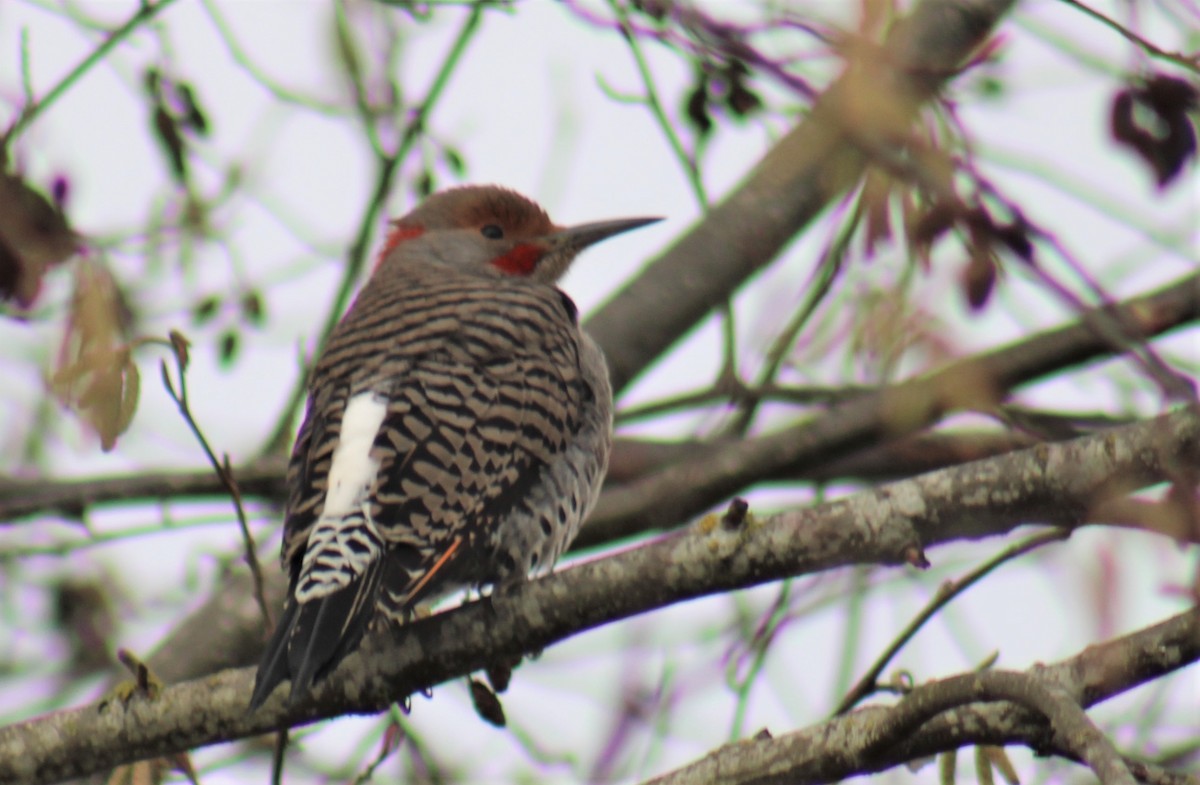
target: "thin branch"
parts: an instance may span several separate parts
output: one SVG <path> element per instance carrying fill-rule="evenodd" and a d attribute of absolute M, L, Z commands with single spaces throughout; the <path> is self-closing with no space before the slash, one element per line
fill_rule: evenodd
<path fill-rule="evenodd" d="M 693 193 L 702 211 L 707 211 L 710 201 L 703 182 L 696 157 L 685 149 L 672 121 L 667 116 L 660 99 L 654 78 L 639 41 L 633 29 L 625 6 L 616 0 L 610 0 L 609 5 L 617 19 L 618 27 L 631 52 L 645 92 L 641 102 L 648 108 L 667 141 L 676 159 L 684 170 Z"/>
<path fill-rule="evenodd" d="M 755 387 L 744 386 L 738 379 L 723 379 L 707 389 L 684 394 L 635 406 L 624 407 L 616 413 L 617 424 L 637 421 L 673 412 L 717 404 L 735 404 L 745 402 L 781 402 L 797 404 L 827 404 L 847 400 L 868 391 L 867 387 L 850 385 L 842 387 L 798 386 L 767 384 Z"/>
<path fill-rule="evenodd" d="M 265 627 L 270 630 L 273 620 L 266 599 L 263 576 L 252 534 L 250 530 L 241 493 L 230 466 L 228 455 L 219 460 L 190 410 L 186 379 L 186 369 L 188 362 L 186 340 L 178 333 L 172 332 L 169 345 L 173 350 L 179 383 L 177 391 L 170 378 L 166 362 L 161 362 L 161 378 L 168 394 L 176 404 L 178 409 L 202 448 L 209 462 L 232 501 L 243 540 L 245 557 L 253 578 L 255 598 L 259 605 Z"/>
<path fill-rule="evenodd" d="M 1065 540 L 1070 536 L 1070 530 L 1056 529 L 1038 534 L 1001 552 L 958 580 L 942 584 L 935 595 L 877 659 L 841 701 L 833 713 L 837 715 L 846 713 L 877 688 L 877 680 L 892 659 L 934 615 L 967 589 L 979 582 L 998 567 L 1044 545 Z"/>
<path fill-rule="evenodd" d="M 239 42 L 232 27 L 221 13 L 215 0 L 201 0 L 201 5 L 208 16 L 232 61 L 238 65 L 258 84 L 280 102 L 304 107 L 324 114 L 333 115 L 346 114 L 349 110 L 340 104 L 332 102 L 323 102 L 316 98 L 303 95 L 277 82 L 258 66 Z"/>
<path fill-rule="evenodd" d="M 18 135 L 52 105 L 85 74 L 111 52 L 114 48 L 145 23 L 174 3 L 177 0 L 160 0 L 156 4 L 147 0 L 140 4 L 138 9 L 126 22 L 110 32 L 104 40 L 74 68 L 70 71 L 38 101 L 26 105 L 12 125 L 0 140 L 0 150 L 6 150 Z"/>
<path fill-rule="evenodd" d="M 705 187 L 696 151 L 689 152 L 685 147 L 674 125 L 668 117 L 660 99 L 653 75 L 643 52 L 637 33 L 623 4 L 615 0 L 610 0 L 609 4 L 617 20 L 618 27 L 634 58 L 645 92 L 642 102 L 647 106 L 667 141 L 676 159 L 683 169 L 703 216 L 707 214 L 712 205 Z M 722 335 L 722 367 L 719 373 L 719 384 L 741 384 L 737 371 L 736 346 L 736 330 L 731 295 L 716 306 L 721 319 Z"/>
<path fill-rule="evenodd" d="M 833 285 L 843 270 L 847 251 L 861 220 L 861 207 L 858 207 L 840 230 L 837 237 L 818 262 L 817 267 L 804 287 L 805 295 L 803 301 L 772 341 L 764 359 L 757 386 L 763 388 L 772 384 L 800 334 L 832 289 Z M 746 400 L 746 406 L 729 425 L 727 433 L 744 433 L 749 427 L 763 398 Z"/>
<path fill-rule="evenodd" d="M 777 34 L 783 28 L 799 30 L 828 46 L 837 35 L 787 14 L 763 22 L 740 25 L 727 23 L 707 15 L 697 8 L 680 3 L 671 4 L 670 12 L 675 28 L 664 28 L 614 22 L 590 10 L 585 4 L 568 0 L 563 4 L 593 29 L 616 29 L 623 34 L 656 41 L 680 51 L 682 55 L 695 59 L 717 55 L 721 57 L 741 60 L 758 72 L 769 75 L 789 90 L 806 99 L 813 99 L 818 92 L 810 83 L 790 69 L 788 59 L 773 59 L 746 43 L 745 39 L 757 33 Z M 685 32 L 675 33 L 676 28 Z"/>
<path fill-rule="evenodd" d="M 1064 3 L 1075 8 L 1114 31 L 1152 56 L 1169 61 L 1190 70 L 1200 72 L 1200 53 L 1185 55 L 1181 53 L 1164 50 L 1131 30 L 1115 20 L 1077 0 L 1059 0 Z"/>

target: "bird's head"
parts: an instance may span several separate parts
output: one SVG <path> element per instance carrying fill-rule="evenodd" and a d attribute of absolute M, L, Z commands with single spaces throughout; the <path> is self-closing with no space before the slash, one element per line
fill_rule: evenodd
<path fill-rule="evenodd" d="M 513 191 L 497 186 L 465 186 L 433 194 L 413 211 L 394 222 L 379 260 L 381 269 L 395 264 L 432 263 L 490 277 L 514 277 L 552 284 L 561 277 L 581 250 L 606 238 L 655 222 L 658 218 L 617 219 L 564 227 L 555 225 L 543 209 L 533 201 Z"/>

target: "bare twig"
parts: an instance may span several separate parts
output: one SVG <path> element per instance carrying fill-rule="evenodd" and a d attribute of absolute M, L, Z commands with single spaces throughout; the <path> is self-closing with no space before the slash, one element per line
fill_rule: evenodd
<path fill-rule="evenodd" d="M 642 101 L 650 111 L 668 143 L 676 159 L 684 171 L 695 198 L 702 211 L 706 211 L 710 203 L 696 156 L 686 150 L 673 122 L 667 116 L 659 96 L 656 84 L 638 38 L 635 34 L 625 6 L 615 0 L 610 0 L 609 5 L 617 19 L 618 27 L 629 48 L 643 84 L 644 94 Z"/>
<path fill-rule="evenodd" d="M 249 526 L 240 489 L 232 472 L 227 454 L 223 460 L 218 459 L 190 410 L 186 380 L 186 368 L 188 363 L 187 342 L 180 334 L 173 331 L 169 343 L 175 357 L 178 380 L 178 391 L 172 382 L 165 360 L 161 364 L 161 378 L 168 394 L 176 404 L 182 416 L 202 448 L 209 462 L 232 500 L 242 536 L 245 556 L 253 577 L 255 598 L 259 605 L 265 627 L 271 629 L 271 615 L 266 599 L 262 571 L 258 560 L 254 541 Z"/>
<path fill-rule="evenodd" d="M 747 402 L 780 402 L 796 404 L 827 404 L 847 400 L 868 391 L 866 387 L 851 385 L 842 387 L 800 386 L 769 384 L 756 387 L 747 387 L 735 378 L 722 380 L 707 389 L 635 406 L 623 408 L 616 413 L 617 423 L 626 423 L 658 416 L 666 413 L 718 404 L 735 404 Z"/>
<path fill-rule="evenodd" d="M 900 633 L 845 696 L 834 711 L 835 715 L 844 714 L 877 688 L 877 679 L 894 657 L 938 611 L 963 592 L 980 581 L 998 567 L 1046 544 L 1067 539 L 1070 535 L 1070 530 L 1050 530 L 1036 535 L 1001 552 L 958 580 L 942 584 L 933 598 Z"/>
<path fill-rule="evenodd" d="M 255 63 L 250 54 L 240 43 L 232 27 L 220 11 L 217 3 L 212 0 L 201 0 L 201 5 L 215 28 L 231 59 L 238 65 L 256 82 L 266 90 L 278 101 L 305 107 L 321 113 L 332 115 L 348 113 L 348 109 L 339 103 L 322 101 L 315 96 L 303 95 L 277 82 Z"/>
<path fill-rule="evenodd" d="M 102 42 L 74 68 L 65 75 L 40 100 L 27 104 L 0 140 L 0 150 L 6 149 L 19 134 L 53 104 L 85 74 L 93 67 L 107 56 L 109 52 L 144 24 L 174 3 L 176 0 L 160 0 L 156 3 L 147 0 L 139 4 L 138 10 L 124 23 L 110 32 Z"/>
<path fill-rule="evenodd" d="M 1115 20 L 1077 0 L 1062 0 L 1060 1 L 1077 9 L 1111 29 L 1152 56 L 1169 61 L 1193 71 L 1200 71 L 1200 53 L 1187 55 L 1177 52 L 1170 52 L 1159 47 Z"/>

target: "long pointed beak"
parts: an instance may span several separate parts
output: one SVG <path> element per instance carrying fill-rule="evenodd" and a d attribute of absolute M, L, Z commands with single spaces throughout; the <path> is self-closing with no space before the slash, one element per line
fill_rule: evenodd
<path fill-rule="evenodd" d="M 545 240 L 553 249 L 569 249 L 576 252 L 596 243 L 616 235 L 663 220 L 657 216 L 637 218 L 617 219 L 587 223 L 559 229 L 545 236 Z"/>

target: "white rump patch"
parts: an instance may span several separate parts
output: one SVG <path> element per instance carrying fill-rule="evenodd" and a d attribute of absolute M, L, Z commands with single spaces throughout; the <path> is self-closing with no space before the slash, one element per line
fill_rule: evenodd
<path fill-rule="evenodd" d="M 387 410 L 386 401 L 372 392 L 365 392 L 354 396 L 349 400 L 342 418 L 339 440 L 333 453 L 322 517 L 329 518 L 360 511 L 368 490 L 375 480 L 381 462 L 370 455 Z"/>

